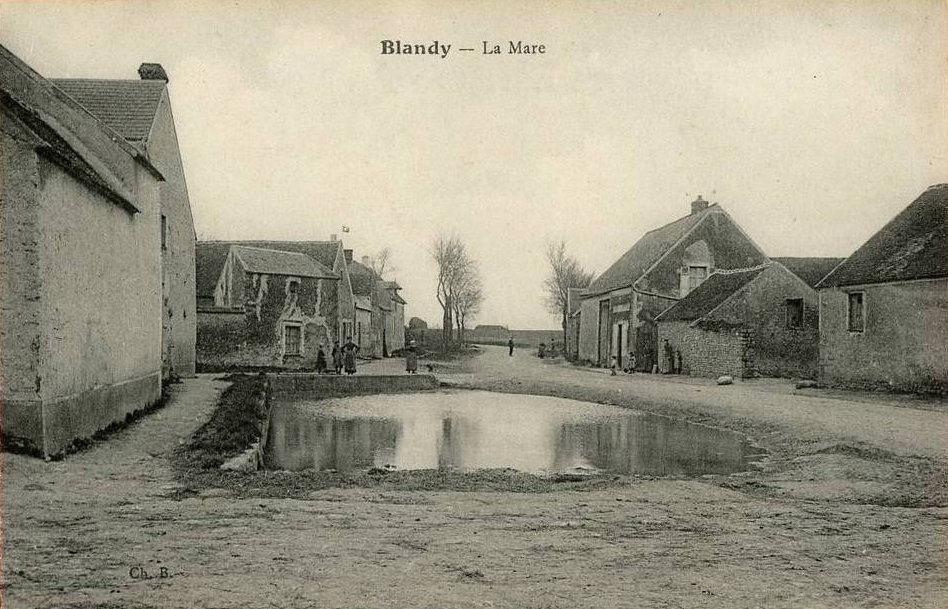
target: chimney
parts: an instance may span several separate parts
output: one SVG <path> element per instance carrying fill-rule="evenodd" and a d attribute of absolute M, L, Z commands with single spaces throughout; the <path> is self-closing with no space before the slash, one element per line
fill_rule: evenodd
<path fill-rule="evenodd" d="M 138 69 L 138 74 L 142 80 L 161 80 L 167 83 L 169 82 L 169 77 L 160 63 L 142 63 Z"/>
<path fill-rule="evenodd" d="M 347 264 L 351 264 L 353 261 L 353 250 L 351 249 L 344 249 L 344 256 Z"/>
<path fill-rule="evenodd" d="M 697 199 L 691 203 L 691 214 L 693 215 L 702 212 L 708 208 L 709 203 L 703 199 L 701 195 L 698 195 Z"/>
<path fill-rule="evenodd" d="M 368 256 L 362 256 L 362 264 L 367 267 L 370 266 L 370 257 Z"/>
<path fill-rule="evenodd" d="M 335 242 L 339 239 L 337 239 L 337 234 L 331 234 L 330 236 L 330 240 L 331 242 Z"/>

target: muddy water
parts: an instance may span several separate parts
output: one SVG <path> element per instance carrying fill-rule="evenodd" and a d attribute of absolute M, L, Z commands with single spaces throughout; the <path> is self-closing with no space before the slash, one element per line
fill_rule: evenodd
<path fill-rule="evenodd" d="M 268 468 L 293 470 L 312 469 L 351 471 L 373 469 L 456 469 L 509 468 L 532 473 L 608 471 L 623 474 L 688 475 L 748 470 L 747 457 L 752 450 L 742 437 L 734 433 L 625 409 L 559 398 L 474 391 L 442 391 L 430 393 L 360 396 L 337 399 L 280 401 L 274 404 L 266 458 Z"/>

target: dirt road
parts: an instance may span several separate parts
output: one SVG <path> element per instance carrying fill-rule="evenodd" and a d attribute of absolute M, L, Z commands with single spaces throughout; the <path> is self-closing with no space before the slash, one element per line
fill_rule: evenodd
<path fill-rule="evenodd" d="M 195 497 L 179 492 L 188 482 L 175 479 L 168 462 L 171 451 L 207 418 L 224 383 L 205 377 L 184 382 L 164 409 L 83 452 L 54 463 L 3 453 L 3 602 L 5 607 L 450 607 L 948 607 L 948 507 L 896 507 L 879 500 L 888 490 L 938 493 L 935 471 L 943 464 L 946 415 L 877 400 L 863 402 L 796 395 L 781 383 L 718 387 L 703 381 L 618 377 L 543 363 L 521 351 L 512 360 L 491 350 L 465 366 L 444 364 L 435 371 L 447 382 L 507 390 L 588 395 L 600 401 L 637 404 L 746 431 L 774 450 L 774 461 L 764 472 L 693 480 L 634 479 L 620 488 L 583 492 L 515 493 L 457 492 L 404 492 L 338 488 L 315 492 L 306 500 L 236 497 L 218 489 L 204 489 Z M 394 359 L 363 370 L 400 369 Z"/>

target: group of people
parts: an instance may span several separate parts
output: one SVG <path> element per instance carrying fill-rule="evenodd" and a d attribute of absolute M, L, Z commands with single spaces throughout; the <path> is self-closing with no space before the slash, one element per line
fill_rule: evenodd
<path fill-rule="evenodd" d="M 548 356 L 551 357 L 556 357 L 556 344 L 555 339 L 550 339 L 549 349 L 544 342 L 541 342 L 538 347 L 538 357 L 543 358 Z"/>
<path fill-rule="evenodd" d="M 327 359 L 323 344 L 318 345 L 315 368 L 317 374 L 324 374 L 331 373 L 340 374 L 344 373 L 351 375 L 357 373 L 356 362 L 356 355 L 361 348 L 353 342 L 349 336 L 346 343 L 340 347 L 339 341 L 334 341 L 331 353 L 332 369 L 329 368 Z M 414 340 L 411 340 L 405 348 L 406 371 L 410 374 L 416 374 L 418 365 L 417 360 L 417 352 Z"/>
<path fill-rule="evenodd" d="M 347 374 L 351 375 L 356 373 L 356 353 L 359 351 L 360 347 L 352 341 L 352 337 L 347 337 L 347 342 L 340 347 L 339 341 L 334 341 L 331 353 L 332 363 L 332 371 L 328 367 L 327 360 L 323 344 L 318 345 L 316 361 L 316 370 L 317 374 L 321 374 L 333 372 L 336 374 L 342 374 L 343 370 Z"/>
<path fill-rule="evenodd" d="M 682 355 L 680 350 L 676 350 L 670 343 L 668 339 L 664 339 L 663 345 L 664 357 L 664 362 L 663 373 L 668 374 L 682 374 Z"/>

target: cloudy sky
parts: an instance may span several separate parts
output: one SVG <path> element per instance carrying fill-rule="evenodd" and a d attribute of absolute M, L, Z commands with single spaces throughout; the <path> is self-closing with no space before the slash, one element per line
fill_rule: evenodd
<path fill-rule="evenodd" d="M 3 1 L 0 5 L 0 41 L 45 77 L 135 78 L 140 62 L 161 62 L 166 70 L 199 238 L 323 239 L 349 225 L 346 242 L 359 256 L 389 246 L 410 314 L 438 322 L 434 266 L 427 253 L 436 234 L 457 232 L 480 264 L 488 293 L 479 321 L 521 328 L 556 328 L 558 321 L 541 305 L 545 242 L 565 238 L 569 249 L 588 269 L 601 273 L 644 232 L 684 215 L 696 194 L 720 203 L 770 256 L 846 256 L 929 185 L 948 181 L 948 35 L 943 1 L 655 2 L 415 2 L 123 0 Z M 381 39 L 453 45 L 447 57 L 381 55 Z M 509 39 L 545 45 L 545 55 L 483 55 L 484 40 L 507 47 Z"/>

